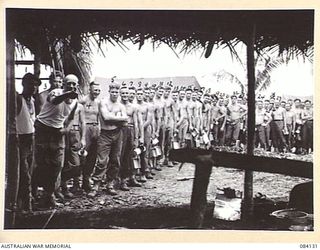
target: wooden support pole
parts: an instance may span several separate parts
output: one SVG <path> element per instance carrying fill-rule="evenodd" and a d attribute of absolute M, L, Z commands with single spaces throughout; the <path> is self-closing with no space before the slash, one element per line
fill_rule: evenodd
<path fill-rule="evenodd" d="M 195 178 L 193 184 L 192 194 L 191 201 L 191 228 L 202 228 L 203 226 L 203 222 L 205 214 L 207 202 L 207 190 L 210 178 L 212 167 L 213 166 L 207 165 L 203 165 L 197 164 L 195 168 Z"/>
<path fill-rule="evenodd" d="M 34 75 L 39 78 L 40 76 L 41 61 L 40 52 L 38 49 L 35 53 L 34 58 Z"/>
<path fill-rule="evenodd" d="M 6 47 L 6 91 L 7 107 L 6 111 L 7 117 L 7 125 L 6 156 L 6 171 L 7 175 L 6 190 L 6 196 L 6 207 L 12 212 L 6 213 L 5 224 L 6 228 L 15 228 L 15 219 L 17 207 L 17 200 L 19 184 L 19 144 L 18 137 L 16 131 L 16 98 L 14 65 L 14 52 L 15 48 L 14 35 L 11 31 L 10 27 L 10 23 L 7 15 L 7 24 Z"/>
<path fill-rule="evenodd" d="M 254 23 L 251 30 L 250 35 L 247 41 L 247 64 L 248 86 L 248 96 L 247 100 L 248 108 L 248 131 L 247 152 L 248 155 L 253 155 L 254 149 L 255 120 L 255 82 L 254 51 L 255 39 L 256 27 Z M 244 220 L 251 220 L 253 213 L 253 172 L 246 170 L 244 180 L 244 194 L 243 215 Z"/>

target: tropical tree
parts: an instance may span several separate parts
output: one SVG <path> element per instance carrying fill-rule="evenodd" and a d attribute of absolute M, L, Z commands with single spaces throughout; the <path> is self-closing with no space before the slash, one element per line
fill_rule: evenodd
<path fill-rule="evenodd" d="M 255 62 L 256 78 L 256 83 L 255 87 L 256 91 L 256 95 L 267 89 L 271 83 L 271 76 L 273 71 L 283 65 L 287 65 L 289 61 L 300 56 L 302 54 L 297 52 L 292 51 L 287 53 L 280 54 L 278 50 L 273 49 L 269 49 L 266 51 L 260 51 L 256 58 Z M 247 78 L 246 67 L 242 67 L 244 68 L 244 74 L 234 74 L 230 72 L 223 70 L 213 73 L 213 76 L 219 81 L 228 81 L 235 84 L 239 85 L 241 88 L 241 93 L 243 96 L 246 92 L 247 86 Z M 311 48 L 302 58 L 313 62 L 313 48 Z M 240 64 L 244 65 L 239 56 L 237 58 Z"/>

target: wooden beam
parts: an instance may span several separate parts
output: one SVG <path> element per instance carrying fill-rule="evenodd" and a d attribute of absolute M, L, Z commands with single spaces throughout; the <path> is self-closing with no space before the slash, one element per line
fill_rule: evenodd
<path fill-rule="evenodd" d="M 223 152 L 211 150 L 201 149 L 177 149 L 175 150 L 171 150 L 169 154 L 169 158 L 173 161 L 186 162 L 203 165 L 207 165 L 219 167 L 232 168 L 244 170 L 273 173 L 308 178 L 313 179 L 313 162 L 308 162 L 295 160 L 283 159 L 259 156 L 250 155 L 230 152 Z"/>
<path fill-rule="evenodd" d="M 36 62 L 33 60 L 16 60 L 14 63 L 18 65 L 32 65 Z"/>
<path fill-rule="evenodd" d="M 24 78 L 20 77 L 16 77 L 15 79 L 18 80 L 22 80 Z M 38 78 L 41 80 L 49 80 L 49 78 Z"/>

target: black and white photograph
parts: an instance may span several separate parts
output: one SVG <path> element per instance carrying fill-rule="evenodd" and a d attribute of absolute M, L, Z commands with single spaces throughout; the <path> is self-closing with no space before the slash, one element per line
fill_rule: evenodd
<path fill-rule="evenodd" d="M 6 71 L 5 149 L 4 208 L 4 231 L 21 230 L 72 230 L 76 229 L 119 230 L 151 229 L 156 230 L 256 231 L 299 232 L 306 234 L 314 231 L 314 145 L 313 141 L 314 77 L 314 9 L 142 9 L 81 9 L 74 5 L 73 9 L 45 8 L 5 8 L 5 45 Z"/>

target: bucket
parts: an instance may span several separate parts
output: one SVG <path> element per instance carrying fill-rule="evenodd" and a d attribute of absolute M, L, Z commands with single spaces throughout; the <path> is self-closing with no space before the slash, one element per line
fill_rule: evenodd
<path fill-rule="evenodd" d="M 159 142 L 160 141 L 156 138 L 154 139 L 152 139 L 152 145 L 157 145 Z"/>
<path fill-rule="evenodd" d="M 155 147 L 155 151 L 156 157 L 163 155 L 162 154 L 160 146 L 155 146 L 154 149 Z"/>
<path fill-rule="evenodd" d="M 199 148 L 201 144 L 199 139 L 195 139 L 195 144 L 196 148 Z"/>
<path fill-rule="evenodd" d="M 179 142 L 175 141 L 172 143 L 172 148 L 175 149 L 179 149 L 180 147 L 180 146 Z"/>
<path fill-rule="evenodd" d="M 241 207 L 242 199 L 240 198 L 227 198 L 225 194 L 217 194 L 215 199 L 215 203 L 213 215 L 214 218 L 229 221 L 233 221 L 240 220 L 241 218 Z"/>
<path fill-rule="evenodd" d="M 151 156 L 152 158 L 156 158 L 157 157 L 157 153 L 155 148 L 154 146 L 151 150 Z"/>
<path fill-rule="evenodd" d="M 192 137 L 190 133 L 188 132 L 187 131 L 185 138 L 185 140 L 191 140 Z"/>
<path fill-rule="evenodd" d="M 308 213 L 291 208 L 292 209 L 287 209 L 279 210 L 272 212 L 270 215 L 278 220 L 282 223 L 287 223 L 289 227 L 289 225 L 298 225 L 305 226 L 311 223 L 312 222 L 312 218 Z"/>
<path fill-rule="evenodd" d="M 133 157 L 133 163 L 134 169 L 140 169 L 141 167 L 140 162 L 140 158 L 139 157 L 135 157 L 134 159 Z"/>
<path fill-rule="evenodd" d="M 198 134 L 196 130 L 193 130 L 191 133 L 192 137 L 196 137 Z"/>
<path fill-rule="evenodd" d="M 202 137 L 203 141 L 203 142 L 205 145 L 209 144 L 210 141 L 207 133 L 204 133 Z"/>
<path fill-rule="evenodd" d="M 143 151 L 139 148 L 136 148 L 133 150 L 135 155 L 139 156 L 142 152 Z"/>
<path fill-rule="evenodd" d="M 212 133 L 209 133 L 209 139 L 210 141 L 214 141 L 214 137 Z"/>

